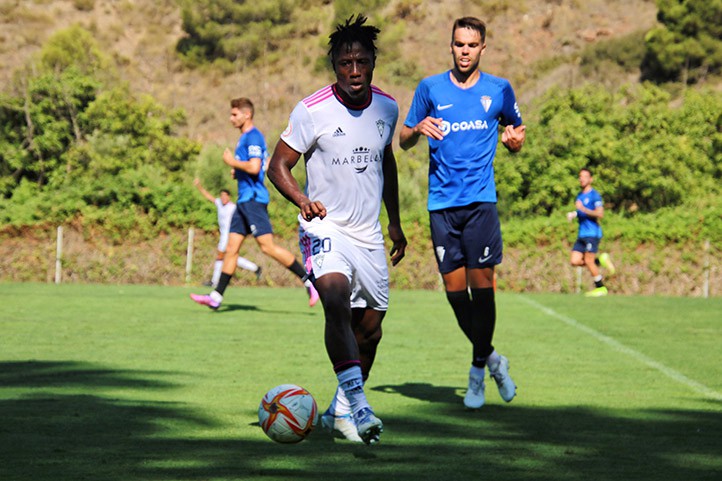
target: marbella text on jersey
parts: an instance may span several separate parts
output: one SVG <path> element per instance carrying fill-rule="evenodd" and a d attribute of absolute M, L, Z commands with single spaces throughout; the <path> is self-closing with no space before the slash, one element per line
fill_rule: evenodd
<path fill-rule="evenodd" d="M 331 165 L 365 164 L 380 162 L 382 161 L 382 155 L 378 153 L 372 154 L 368 148 L 364 147 L 358 147 L 358 148 L 353 149 L 351 156 L 341 158 L 337 157 L 332 157 Z"/>

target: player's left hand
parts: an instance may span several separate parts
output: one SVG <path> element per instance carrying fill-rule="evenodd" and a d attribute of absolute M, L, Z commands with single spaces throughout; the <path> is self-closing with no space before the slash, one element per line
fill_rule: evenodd
<path fill-rule="evenodd" d="M 407 245 L 407 241 L 400 225 L 390 224 L 388 226 L 389 237 L 392 241 L 393 244 L 390 253 L 391 261 L 393 266 L 397 265 L 405 256 L 405 250 Z"/>
<path fill-rule="evenodd" d="M 504 146 L 511 152 L 518 152 L 523 146 L 525 139 L 525 125 L 521 125 L 515 128 L 511 125 L 507 125 L 502 135 L 501 139 Z"/>

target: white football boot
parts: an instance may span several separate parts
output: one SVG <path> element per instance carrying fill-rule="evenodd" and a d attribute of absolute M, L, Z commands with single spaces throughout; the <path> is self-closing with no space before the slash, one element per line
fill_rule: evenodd
<path fill-rule="evenodd" d="M 359 443 L 363 442 L 358 433 L 356 425 L 351 414 L 337 415 L 329 408 L 321 415 L 321 423 L 324 430 L 336 437 L 342 437 L 350 441 Z"/>
<path fill-rule="evenodd" d="M 481 377 L 471 373 L 469 375 L 468 388 L 463 402 L 466 407 L 470 409 L 479 409 L 485 404 L 485 384 L 483 378 L 483 374 Z"/>
<path fill-rule="evenodd" d="M 488 365 L 490 376 L 496 382 L 501 398 L 506 402 L 510 402 L 515 397 L 516 391 L 516 385 L 509 375 L 509 363 L 507 358 L 503 356 L 499 356 L 499 362 L 494 365 Z"/>

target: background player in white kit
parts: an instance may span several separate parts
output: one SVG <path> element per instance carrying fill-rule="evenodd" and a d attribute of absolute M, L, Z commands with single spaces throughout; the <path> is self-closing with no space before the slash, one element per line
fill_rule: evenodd
<path fill-rule="evenodd" d="M 369 374 L 381 336 L 381 324 L 388 306 L 388 270 L 379 215 L 383 198 L 389 218 L 388 232 L 393 245 L 390 252 L 392 265 L 396 265 L 405 255 L 406 241 L 400 224 L 396 162 L 391 145 L 399 109 L 395 100 L 371 84 L 376 57 L 375 42 L 379 29 L 364 25 L 366 18 L 359 14 L 354 22 L 353 15 L 331 35 L 329 55 L 337 80 L 296 104 L 269 164 L 268 177 L 284 196 L 299 207 L 299 235 L 304 258 L 311 260 L 312 272 L 325 312 L 325 345 L 338 380 L 338 388 L 330 407 L 322 417 L 323 427 L 341 432 L 348 440 L 376 443 L 383 428 L 381 420 L 376 417 L 365 396 L 363 385 Z M 302 192 L 291 173 L 303 152 L 305 157 L 306 175 L 306 192 Z"/>
<path fill-rule="evenodd" d="M 231 199 L 230 192 L 225 189 L 221 189 L 219 197 L 216 198 L 205 189 L 198 178 L 195 178 L 193 182 L 196 187 L 202 195 L 216 206 L 220 236 L 218 241 L 216 259 L 214 262 L 213 274 L 209 285 L 215 288 L 218 283 L 222 270 L 224 254 L 228 243 L 231 221 L 236 205 Z M 239 255 L 237 262 L 238 267 L 254 272 L 257 280 L 261 280 L 262 268 L 251 261 Z"/>

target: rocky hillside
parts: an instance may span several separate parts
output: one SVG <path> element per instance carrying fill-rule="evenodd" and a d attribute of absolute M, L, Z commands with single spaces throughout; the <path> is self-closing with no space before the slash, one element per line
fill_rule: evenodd
<path fill-rule="evenodd" d="M 91 31 L 104 50 L 114 59 L 120 76 L 129 82 L 133 91 L 150 94 L 169 107 L 181 107 L 189 114 L 184 133 L 205 143 L 234 143 L 236 133 L 227 124 L 226 112 L 228 98 L 241 95 L 251 97 L 258 105 L 257 123 L 266 131 L 270 141 L 283 129 L 288 113 L 299 98 L 331 80 L 331 74 L 317 71 L 305 62 L 309 52 L 316 51 L 315 57 L 323 56 L 326 37 L 331 30 L 334 2 L 325 2 L 327 17 L 318 19 L 318 38 L 300 40 L 275 62 L 252 67 L 238 64 L 234 73 L 221 73 L 213 69 L 191 70 L 183 67 L 175 52 L 175 46 L 183 34 L 178 0 L 159 0 L 152 2 L 137 0 L 0 0 L 0 82 L 6 86 L 14 72 L 26 64 L 47 37 L 57 30 L 77 23 Z M 655 22 L 656 10 L 655 1 L 632 0 L 521 0 L 514 2 L 495 0 L 391 0 L 377 15 L 383 18 L 393 18 L 395 26 L 402 24 L 396 48 L 426 76 L 450 67 L 448 44 L 452 19 L 469 14 L 485 19 L 489 25 L 488 48 L 481 67 L 491 72 L 511 79 L 523 109 L 546 91 L 557 86 L 567 87 L 587 81 L 598 82 L 605 87 L 627 81 L 636 81 L 636 74 L 606 70 L 600 74 L 581 74 L 579 67 L 579 56 L 592 45 L 648 30 Z M 389 84 L 378 74 L 376 82 L 397 97 L 403 113 L 409 104 L 416 78 L 403 85 Z M 381 52 L 392 47 L 380 44 Z"/>

